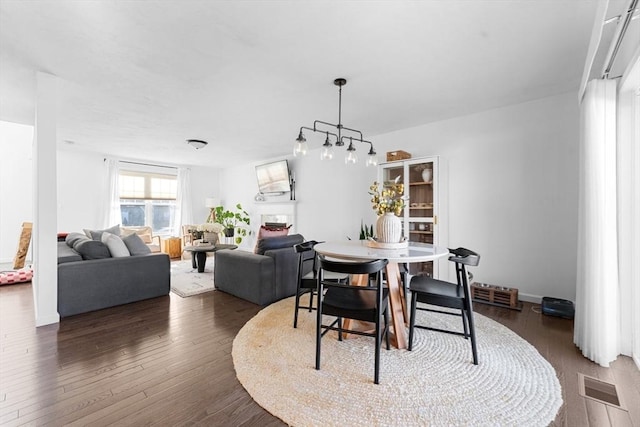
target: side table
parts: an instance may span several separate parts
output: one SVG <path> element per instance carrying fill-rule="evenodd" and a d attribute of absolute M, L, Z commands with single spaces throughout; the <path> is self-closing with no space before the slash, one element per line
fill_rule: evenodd
<path fill-rule="evenodd" d="M 166 238 L 161 238 L 161 252 L 168 254 L 170 258 L 174 259 L 175 258 L 180 258 L 182 253 L 181 240 L 179 237 L 170 237 Z"/>

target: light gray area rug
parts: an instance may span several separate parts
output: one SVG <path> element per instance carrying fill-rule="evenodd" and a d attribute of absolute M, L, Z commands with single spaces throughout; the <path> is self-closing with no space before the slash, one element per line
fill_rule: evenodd
<path fill-rule="evenodd" d="M 171 291 L 182 297 L 187 297 L 214 290 L 215 288 L 213 278 L 214 257 L 208 257 L 206 263 L 206 267 L 204 273 L 198 273 L 197 270 L 192 268 L 191 260 L 184 260 L 171 263 Z"/>
<path fill-rule="evenodd" d="M 481 315 L 475 314 L 480 364 L 473 365 L 469 341 L 459 336 L 417 329 L 413 351 L 393 349 L 381 353 L 380 385 L 373 384 L 373 339 L 366 337 L 353 338 L 340 342 L 333 331 L 323 338 L 321 371 L 315 370 L 315 313 L 301 310 L 298 329 L 292 328 L 294 300 L 290 297 L 265 308 L 245 325 L 234 340 L 232 354 L 238 379 L 256 402 L 272 414 L 293 426 L 422 426 L 426 425 L 545 426 L 553 421 L 562 403 L 562 391 L 554 369 L 531 345 L 504 326 Z M 461 318 L 424 312 L 419 312 L 432 326 L 461 329 Z"/>

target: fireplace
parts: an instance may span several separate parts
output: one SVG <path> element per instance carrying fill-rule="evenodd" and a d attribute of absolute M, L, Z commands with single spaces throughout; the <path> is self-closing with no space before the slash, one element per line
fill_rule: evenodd
<path fill-rule="evenodd" d="M 267 223 L 275 223 L 286 224 L 286 226 L 292 225 L 289 231 L 290 235 L 296 232 L 296 208 L 295 201 L 289 201 L 287 202 L 259 202 L 255 204 L 256 208 L 256 215 L 260 220 L 258 227 Z"/>

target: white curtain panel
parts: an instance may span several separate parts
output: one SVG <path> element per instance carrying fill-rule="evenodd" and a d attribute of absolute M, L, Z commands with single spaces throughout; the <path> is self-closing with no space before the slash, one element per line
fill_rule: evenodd
<path fill-rule="evenodd" d="M 182 233 L 182 224 L 193 224 L 193 217 L 192 206 L 190 169 L 186 168 L 178 168 L 178 184 L 176 206 L 171 226 L 180 236 Z"/>
<path fill-rule="evenodd" d="M 578 248 L 574 343 L 581 349 L 584 356 L 606 368 L 619 355 L 619 293 L 617 240 L 616 159 L 616 82 L 612 80 L 593 80 L 588 83 L 581 107 L 581 135 L 579 159 L 580 166 L 579 187 Z"/>
<path fill-rule="evenodd" d="M 107 228 L 121 223 L 119 188 L 119 164 L 118 160 L 106 158 L 104 162 L 105 167 L 106 183 L 107 192 L 105 202 L 105 207 L 103 210 L 103 227 Z"/>

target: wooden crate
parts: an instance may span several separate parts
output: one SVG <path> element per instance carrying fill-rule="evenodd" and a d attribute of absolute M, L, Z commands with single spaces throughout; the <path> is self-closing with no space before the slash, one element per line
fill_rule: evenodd
<path fill-rule="evenodd" d="M 471 289 L 472 297 L 475 302 L 483 303 L 515 309 L 522 309 L 518 299 L 518 289 L 491 285 L 475 282 L 471 284 Z"/>
<path fill-rule="evenodd" d="M 395 151 L 387 152 L 386 155 L 386 160 L 389 161 L 393 161 L 409 159 L 411 158 L 411 154 L 407 152 L 401 150 L 397 150 Z"/>

